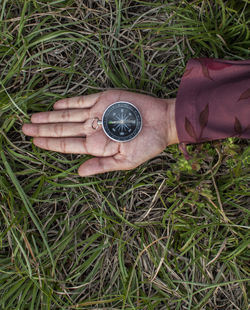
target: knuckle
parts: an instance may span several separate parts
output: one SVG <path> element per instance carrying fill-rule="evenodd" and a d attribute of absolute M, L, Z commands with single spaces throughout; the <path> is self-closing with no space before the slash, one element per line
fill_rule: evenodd
<path fill-rule="evenodd" d="M 85 121 L 83 124 L 81 124 L 79 129 L 78 130 L 80 134 L 78 135 L 82 136 L 86 136 L 89 135 L 93 132 L 92 123 L 94 121 L 90 120 Z"/>
<path fill-rule="evenodd" d="M 83 96 L 79 96 L 77 99 L 77 104 L 80 108 L 84 103 L 84 97 Z"/>
<path fill-rule="evenodd" d="M 65 139 L 61 139 L 60 142 L 60 148 L 63 153 L 67 152 L 66 151 L 66 144 Z"/>
<path fill-rule="evenodd" d="M 68 120 L 69 118 L 69 110 L 66 110 L 62 112 L 61 118 L 64 120 Z"/>
<path fill-rule="evenodd" d="M 36 136 L 39 137 L 41 136 L 41 129 L 39 125 L 35 126 L 37 127 L 33 127 L 36 128 Z"/>
<path fill-rule="evenodd" d="M 61 136 L 63 132 L 63 124 L 55 124 L 54 127 L 54 131 L 56 136 Z"/>
<path fill-rule="evenodd" d="M 65 98 L 65 104 L 67 108 L 69 107 L 70 103 L 70 98 Z"/>
<path fill-rule="evenodd" d="M 44 139 L 44 141 L 45 149 L 49 150 L 50 148 L 50 139 Z"/>
<path fill-rule="evenodd" d="M 91 112 L 92 112 L 91 108 L 87 108 L 89 109 L 86 109 L 86 117 L 87 119 L 91 118 Z"/>

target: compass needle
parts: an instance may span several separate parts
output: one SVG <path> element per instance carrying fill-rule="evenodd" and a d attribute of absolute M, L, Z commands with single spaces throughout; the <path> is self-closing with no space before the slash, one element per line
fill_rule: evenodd
<path fill-rule="evenodd" d="M 141 115 L 137 108 L 132 104 L 128 102 L 120 101 L 114 103 L 107 107 L 103 114 L 102 119 L 103 130 L 108 137 L 113 140 L 119 142 L 125 142 L 129 141 L 133 139 L 138 135 L 141 130 L 142 126 L 142 120 Z"/>

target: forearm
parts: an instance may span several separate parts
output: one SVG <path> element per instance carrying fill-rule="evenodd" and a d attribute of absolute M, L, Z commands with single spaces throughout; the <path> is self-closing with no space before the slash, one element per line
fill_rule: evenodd
<path fill-rule="evenodd" d="M 177 134 L 180 142 L 187 143 L 194 143 L 231 137 L 235 136 L 243 138 L 250 138 L 250 61 L 227 61 L 212 59 L 193 59 L 188 62 L 186 70 L 182 78 L 176 101 L 175 114 Z"/>

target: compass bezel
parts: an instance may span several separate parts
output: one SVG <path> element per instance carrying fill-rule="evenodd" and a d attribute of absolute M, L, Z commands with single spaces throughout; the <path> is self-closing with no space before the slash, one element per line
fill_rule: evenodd
<path fill-rule="evenodd" d="M 129 102 L 125 101 L 117 101 L 108 106 L 103 113 L 102 120 L 102 126 L 105 133 L 111 140 L 118 142 L 128 142 L 134 139 L 140 132 L 142 128 L 142 118 L 141 114 L 136 106 Z M 114 105 L 117 108 L 121 108 L 123 107 L 130 110 L 135 116 L 136 120 L 136 127 L 131 134 L 125 137 L 118 137 L 109 130 L 108 123 L 108 114 L 110 110 L 114 109 Z"/>

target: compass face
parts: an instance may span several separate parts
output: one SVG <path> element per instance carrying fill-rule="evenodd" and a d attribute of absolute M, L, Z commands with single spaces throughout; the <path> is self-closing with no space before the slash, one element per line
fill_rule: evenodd
<path fill-rule="evenodd" d="M 110 105 L 104 112 L 102 119 L 103 130 L 109 138 L 115 141 L 122 142 L 126 142 L 131 140 L 135 138 L 139 133 L 142 127 L 142 119 L 140 113 L 136 107 L 130 103 L 121 101 L 120 102 L 116 102 Z"/>

